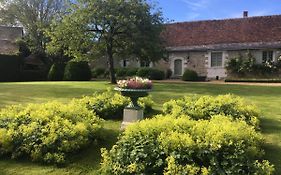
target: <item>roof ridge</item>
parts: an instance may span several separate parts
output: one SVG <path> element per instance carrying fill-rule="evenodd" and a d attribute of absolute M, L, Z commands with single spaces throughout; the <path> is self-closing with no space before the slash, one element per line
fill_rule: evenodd
<path fill-rule="evenodd" d="M 207 22 L 223 21 L 241 20 L 244 20 L 258 18 L 268 18 L 277 17 L 281 17 L 281 14 L 277 14 L 273 15 L 259 16 L 241 17 L 237 18 L 233 18 L 217 19 L 212 19 L 200 20 L 188 21 L 178 22 L 166 23 L 166 25 L 184 24 L 188 23 L 192 23 Z"/>

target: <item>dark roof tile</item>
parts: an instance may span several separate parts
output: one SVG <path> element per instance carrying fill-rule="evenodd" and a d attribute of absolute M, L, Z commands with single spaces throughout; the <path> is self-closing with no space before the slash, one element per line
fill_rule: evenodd
<path fill-rule="evenodd" d="M 215 20 L 196 21 L 190 22 L 186 22 L 167 24 L 166 29 L 163 35 L 166 41 L 167 47 L 194 46 L 207 45 L 217 44 L 236 43 L 244 43 L 267 42 L 276 42 L 281 41 L 281 15 L 274 15 L 272 16 L 249 17 L 233 19 Z"/>

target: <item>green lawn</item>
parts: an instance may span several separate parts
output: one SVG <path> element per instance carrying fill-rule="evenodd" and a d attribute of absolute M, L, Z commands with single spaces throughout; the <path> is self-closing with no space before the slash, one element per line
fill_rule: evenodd
<path fill-rule="evenodd" d="M 265 143 L 266 157 L 276 166 L 277 174 L 281 174 L 281 112 L 280 108 L 281 104 L 281 87 L 255 86 L 234 85 L 195 83 L 178 84 L 156 83 L 154 90 L 151 94 L 156 104 L 155 109 L 161 110 L 161 105 L 166 101 L 173 98 L 178 98 L 187 95 L 192 95 L 196 94 L 201 95 L 214 95 L 230 93 L 245 97 L 249 103 L 254 103 L 262 110 L 264 116 L 261 120 L 262 132 L 265 138 L 266 144 Z M 26 83 L 0 83 L 0 107 L 11 104 L 28 103 L 38 103 L 55 99 L 61 101 L 65 102 L 74 97 L 80 97 L 84 95 L 88 95 L 105 89 L 112 86 L 106 82 L 30 82 Z M 19 161 L 3 159 L 0 159 L 0 175 L 11 174 L 55 174 L 59 175 L 70 174 L 96 174 L 99 167 L 100 156 L 99 147 L 110 147 L 116 140 L 119 131 L 120 121 L 108 121 L 104 124 L 107 129 L 107 140 L 103 141 L 99 146 L 93 145 L 71 158 L 71 163 L 67 166 L 63 168 L 58 168 L 54 166 L 46 166 L 34 163 L 30 163 L 24 160 Z"/>

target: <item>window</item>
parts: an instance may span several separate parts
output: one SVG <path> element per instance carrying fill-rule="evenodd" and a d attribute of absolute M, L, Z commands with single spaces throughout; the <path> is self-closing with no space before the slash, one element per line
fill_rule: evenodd
<path fill-rule="evenodd" d="M 262 63 L 266 63 L 267 61 L 271 62 L 269 61 L 273 61 L 273 51 L 263 51 L 262 54 Z"/>
<path fill-rule="evenodd" d="M 140 62 L 140 67 L 150 67 L 150 61 L 142 60 Z"/>
<path fill-rule="evenodd" d="M 129 60 L 125 59 L 123 59 L 122 62 L 122 67 L 127 67 L 129 64 Z"/>
<path fill-rule="evenodd" d="M 212 53 L 211 54 L 211 67 L 222 67 L 222 59 L 223 53 L 221 52 L 214 52 Z"/>

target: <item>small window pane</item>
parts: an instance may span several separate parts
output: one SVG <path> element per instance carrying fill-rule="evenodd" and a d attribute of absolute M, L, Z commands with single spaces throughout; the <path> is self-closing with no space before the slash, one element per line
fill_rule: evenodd
<path fill-rule="evenodd" d="M 268 60 L 272 61 L 273 59 L 273 51 L 268 51 Z"/>
<path fill-rule="evenodd" d="M 262 54 L 262 62 L 265 63 L 267 61 L 273 61 L 273 51 L 263 51 Z"/>
<path fill-rule="evenodd" d="M 211 67 L 221 67 L 222 65 L 222 52 L 213 52 L 215 53 L 211 53 Z"/>

